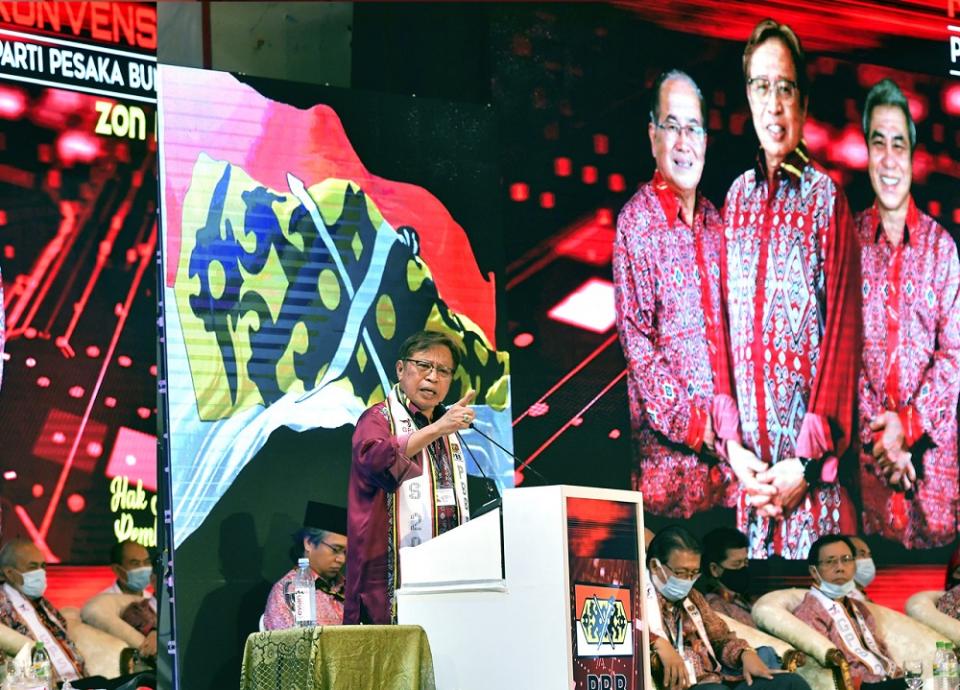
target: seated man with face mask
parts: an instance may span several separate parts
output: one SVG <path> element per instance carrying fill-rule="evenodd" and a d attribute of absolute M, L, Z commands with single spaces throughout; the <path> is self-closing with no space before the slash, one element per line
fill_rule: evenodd
<path fill-rule="evenodd" d="M 700 575 L 701 549 L 696 539 L 684 527 L 670 526 L 657 533 L 647 552 L 648 584 L 647 599 L 652 653 L 658 657 L 663 667 L 661 687 L 665 690 L 683 690 L 691 686 L 699 690 L 726 690 L 731 687 L 743 690 L 750 686 L 755 690 L 810 690 L 805 680 L 793 673 L 772 672 L 747 642 L 737 637 L 713 610 L 700 592 L 693 589 L 693 584 Z"/>
<path fill-rule="evenodd" d="M 111 593 L 138 594 L 148 601 L 155 613 L 157 608 L 156 598 L 145 590 L 151 583 L 153 573 L 150 554 L 146 548 L 137 542 L 129 540 L 115 544 L 111 550 L 110 567 L 116 577 L 114 583 L 104 590 L 104 594 Z"/>
<path fill-rule="evenodd" d="M 808 558 L 808 566 L 814 584 L 794 612 L 796 617 L 827 637 L 841 652 L 849 664 L 852 680 L 862 690 L 897 690 L 905 687 L 902 671 L 892 658 L 871 614 L 866 605 L 851 595 L 857 586 L 854 580 L 856 548 L 848 537 L 841 535 L 828 535 L 821 538 L 811 546 Z"/>
<path fill-rule="evenodd" d="M 751 614 L 752 605 L 749 599 L 749 564 L 747 556 L 748 541 L 744 534 L 733 528 L 724 527 L 715 529 L 706 534 L 703 539 L 703 563 L 706 567 L 695 585 L 696 589 L 705 595 L 707 601 L 714 610 L 730 617 L 745 625 L 756 627 Z"/>
<path fill-rule="evenodd" d="M 152 581 L 153 573 L 151 557 L 149 551 L 139 543 L 129 540 L 115 544 L 111 550 L 111 569 L 117 578 L 112 585 L 104 590 L 100 594 L 130 594 L 142 597 L 140 601 L 129 605 L 121 614 L 121 618 L 143 635 L 145 639 L 138 649 L 142 657 L 153 658 L 157 653 L 157 602 L 155 596 L 145 591 Z"/>
<path fill-rule="evenodd" d="M 855 549 L 855 572 L 854 577 L 855 587 L 849 596 L 865 601 L 871 601 L 866 593 L 865 588 L 871 584 L 875 578 L 876 574 L 876 567 L 872 557 L 872 553 L 869 547 L 863 539 L 857 536 L 851 535 L 849 538 Z"/>
<path fill-rule="evenodd" d="M 75 680 L 86 676 L 85 662 L 67 632 L 67 622 L 57 609 L 43 596 L 46 590 L 46 563 L 42 552 L 31 542 L 24 540 L 16 540 L 6 544 L 0 551 L 0 568 L 5 580 L 0 591 L 0 623 L 37 642 L 43 642 L 49 656 L 56 681 Z"/>
<path fill-rule="evenodd" d="M 44 555 L 31 541 L 15 540 L 4 545 L 0 552 L 0 571 L 5 581 L 0 588 L 0 623 L 28 638 L 43 643 L 51 664 L 53 680 L 59 684 L 68 680 L 76 690 L 117 690 L 132 687 L 156 687 L 156 681 L 152 674 L 142 673 L 108 679 L 101 676 L 89 676 L 83 658 L 69 635 L 67 622 L 63 616 L 44 595 L 46 588 L 46 564 Z"/>

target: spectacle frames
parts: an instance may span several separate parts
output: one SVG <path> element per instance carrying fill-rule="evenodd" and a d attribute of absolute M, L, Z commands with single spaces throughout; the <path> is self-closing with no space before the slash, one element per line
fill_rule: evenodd
<path fill-rule="evenodd" d="M 430 372 L 435 370 L 438 376 L 445 379 L 452 377 L 454 370 L 442 365 L 427 361 L 407 358 L 403 360 L 412 363 L 422 376 L 428 376 Z"/>
<path fill-rule="evenodd" d="M 747 84 L 751 94 L 756 100 L 765 101 L 771 93 L 775 93 L 777 98 L 786 104 L 791 104 L 795 99 L 798 93 L 798 86 L 795 81 L 786 79 L 778 79 L 775 83 L 766 77 L 755 77 L 748 80 Z"/>
<path fill-rule="evenodd" d="M 689 140 L 701 141 L 705 134 L 705 130 L 702 126 L 696 125 L 683 125 L 669 120 L 664 123 L 657 123 L 656 127 L 665 133 L 668 138 L 675 139 L 679 137 L 682 132 Z"/>
<path fill-rule="evenodd" d="M 330 549 L 334 556 L 340 556 L 346 554 L 346 546 L 342 545 L 332 545 L 322 540 L 319 542 Z"/>

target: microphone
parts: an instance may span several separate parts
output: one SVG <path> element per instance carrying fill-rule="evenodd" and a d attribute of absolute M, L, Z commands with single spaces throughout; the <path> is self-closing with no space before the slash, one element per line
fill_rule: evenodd
<path fill-rule="evenodd" d="M 500 444 L 493 438 L 478 429 L 475 424 L 471 423 L 469 427 L 470 429 L 489 441 L 496 447 L 504 452 L 516 462 L 520 464 L 524 462 L 512 452 Z M 529 471 L 544 482 L 545 485 L 550 483 L 546 478 L 546 477 L 532 467 L 532 465 L 527 465 L 523 471 Z"/>

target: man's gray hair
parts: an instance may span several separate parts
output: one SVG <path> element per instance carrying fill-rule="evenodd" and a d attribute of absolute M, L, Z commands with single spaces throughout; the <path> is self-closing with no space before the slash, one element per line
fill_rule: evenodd
<path fill-rule="evenodd" d="M 290 555 L 293 561 L 297 561 L 299 558 L 304 557 L 305 551 L 303 544 L 305 539 L 314 547 L 318 546 L 332 532 L 314 527 L 302 527 L 292 534 L 292 543 L 290 551 Z"/>
<path fill-rule="evenodd" d="M 677 80 L 686 82 L 693 88 L 699 100 L 700 105 L 702 125 L 706 128 L 707 118 L 706 105 L 700 89 L 696 82 L 690 75 L 683 71 L 678 69 L 671 69 L 660 74 L 652 88 L 650 107 L 650 120 L 652 124 L 659 125 L 660 121 L 660 98 L 663 85 L 668 81 Z"/>
<path fill-rule="evenodd" d="M 5 544 L 0 550 L 0 569 L 11 567 L 15 568 L 17 564 L 18 554 L 19 550 L 23 547 L 32 543 L 23 539 L 15 539 Z"/>
<path fill-rule="evenodd" d="M 873 110 L 878 106 L 887 106 L 898 107 L 903 112 L 908 128 L 911 155 L 913 153 L 916 143 L 916 127 L 910 111 L 908 100 L 896 83 L 888 78 L 884 78 L 872 87 L 866 98 L 862 119 L 862 126 L 865 138 L 869 146 L 870 135 L 869 128 Z"/>

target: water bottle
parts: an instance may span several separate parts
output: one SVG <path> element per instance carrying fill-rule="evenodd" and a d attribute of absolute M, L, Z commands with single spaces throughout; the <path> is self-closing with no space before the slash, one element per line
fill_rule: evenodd
<path fill-rule="evenodd" d="M 952 642 L 944 641 L 944 661 L 942 674 L 946 681 L 946 686 L 947 690 L 957 690 L 960 685 L 960 674 L 958 674 L 958 663 L 956 655 L 954 651 Z"/>
<path fill-rule="evenodd" d="M 314 627 L 316 623 L 316 589 L 308 558 L 299 558 L 298 563 L 298 570 L 294 582 L 294 613 L 296 625 L 300 627 Z"/>
<path fill-rule="evenodd" d="M 936 652 L 933 661 L 932 669 L 933 681 L 933 690 L 947 690 L 946 682 L 946 678 L 944 674 L 945 668 L 945 644 L 943 640 L 936 643 Z"/>
<path fill-rule="evenodd" d="M 32 653 L 31 662 L 31 673 L 39 686 L 45 688 L 52 688 L 52 672 L 50 659 L 42 642 L 36 642 Z"/>

